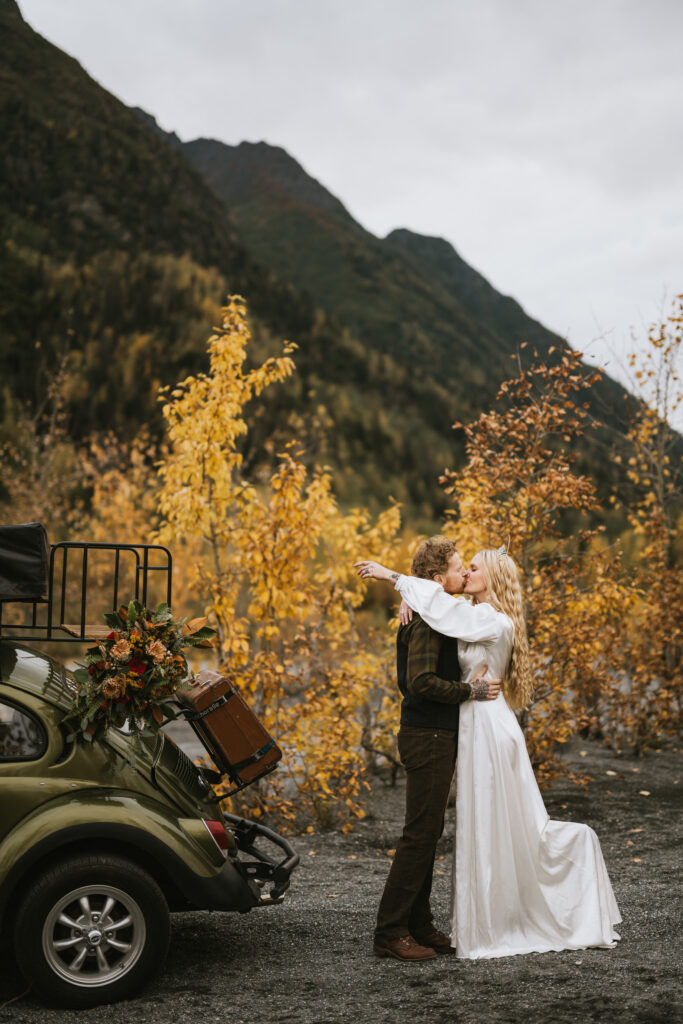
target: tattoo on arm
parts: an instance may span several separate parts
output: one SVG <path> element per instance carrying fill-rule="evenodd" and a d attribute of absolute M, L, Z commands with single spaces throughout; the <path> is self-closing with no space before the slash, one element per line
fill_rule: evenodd
<path fill-rule="evenodd" d="M 400 574 L 396 572 L 392 572 L 391 574 L 390 572 L 390 579 L 395 582 L 398 580 Z"/>

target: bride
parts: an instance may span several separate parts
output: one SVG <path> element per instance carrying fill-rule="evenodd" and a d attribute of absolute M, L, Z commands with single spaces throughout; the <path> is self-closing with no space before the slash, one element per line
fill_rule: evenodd
<path fill-rule="evenodd" d="M 596 834 L 586 825 L 549 819 L 531 767 L 523 735 L 514 712 L 527 706 L 533 693 L 520 581 L 515 563 L 503 548 L 482 551 L 471 561 L 465 592 L 472 597 L 472 604 L 462 597 L 450 597 L 437 582 L 398 574 L 370 560 L 356 563 L 360 577 L 391 581 L 407 603 L 433 630 L 458 639 L 458 652 L 465 683 L 486 663 L 489 677 L 505 678 L 503 690 L 494 702 L 464 702 L 460 712 L 457 782 L 456 840 L 451 941 L 459 957 L 472 959 L 590 947 L 612 947 L 620 937 L 614 929 L 621 919 Z"/>

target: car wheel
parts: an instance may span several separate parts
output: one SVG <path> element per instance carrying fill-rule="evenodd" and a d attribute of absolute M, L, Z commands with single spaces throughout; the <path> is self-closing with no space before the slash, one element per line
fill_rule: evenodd
<path fill-rule="evenodd" d="M 75 855 L 49 868 L 33 882 L 19 908 L 15 925 L 15 946 L 17 959 L 23 974 L 38 996 L 51 1003 L 78 1009 L 131 997 L 143 987 L 162 965 L 168 946 L 170 930 L 168 905 L 159 887 L 149 874 L 132 862 L 115 855 Z"/>

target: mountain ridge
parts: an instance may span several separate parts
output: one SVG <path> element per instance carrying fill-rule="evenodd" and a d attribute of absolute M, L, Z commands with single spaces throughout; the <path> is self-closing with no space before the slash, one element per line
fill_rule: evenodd
<path fill-rule="evenodd" d="M 346 207 L 282 148 L 251 142 L 234 147 L 226 168 L 224 143 L 198 140 L 184 144 L 143 112 L 125 106 L 90 78 L 78 63 L 38 35 L 6 0 L 0 8 L 0 109 L 6 129 L 0 140 L 0 212 L 8 227 L 0 250 L 0 371 L 6 386 L 0 405 L 0 431 L 11 431 L 18 400 L 39 409 L 49 381 L 64 370 L 69 425 L 75 439 L 109 428 L 126 437 L 146 424 L 159 433 L 158 386 L 206 369 L 206 340 L 227 293 L 238 291 L 249 302 L 254 360 L 273 354 L 283 336 L 297 342 L 297 374 L 250 410 L 250 432 L 243 455 L 250 473 L 265 472 L 284 439 L 296 435 L 308 450 L 308 459 L 331 467 L 335 489 L 344 502 L 384 506 L 389 494 L 403 502 L 412 521 L 435 521 L 447 502 L 436 481 L 445 466 L 456 466 L 462 459 L 462 438 L 451 431 L 453 421 L 473 418 L 488 406 L 509 366 L 502 361 L 517 343 L 513 336 L 501 338 L 485 315 L 488 282 L 471 278 L 457 254 L 403 229 L 379 240 L 354 220 Z M 555 337 L 539 327 L 546 348 Z"/>
<path fill-rule="evenodd" d="M 524 341 L 550 363 L 571 348 L 566 340 L 529 315 L 515 298 L 500 294 L 481 273 L 466 264 L 450 241 L 398 227 L 381 239 L 365 229 L 331 193 L 324 204 L 317 195 L 322 186 L 290 155 L 286 179 L 277 179 L 278 161 L 273 160 L 268 150 L 283 151 L 266 143 L 231 146 L 213 139 L 174 142 L 229 209 L 250 251 L 329 314 L 346 324 L 366 345 L 391 355 L 404 365 L 418 363 L 454 393 L 464 419 L 471 418 L 484 403 L 490 404 Z M 620 384 L 606 376 L 594 391 L 594 411 L 622 424 L 628 414 L 620 415 L 620 407 L 632 408 L 633 399 Z M 306 194 L 308 187 L 316 189 L 316 202 L 310 204 Z M 475 404 L 469 400 L 472 385 L 480 392 Z M 271 188 L 263 189 L 263 180 L 269 180 Z M 293 170 L 298 175 L 299 179 L 292 185 Z"/>

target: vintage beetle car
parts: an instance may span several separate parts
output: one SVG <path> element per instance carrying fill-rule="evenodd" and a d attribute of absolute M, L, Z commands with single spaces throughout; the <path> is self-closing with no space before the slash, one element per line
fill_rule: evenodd
<path fill-rule="evenodd" d="M 13 943 L 20 969 L 33 990 L 48 1003 L 84 1007 L 129 997 L 138 991 L 162 964 L 169 940 L 169 912 L 193 909 L 247 912 L 255 907 L 280 902 L 299 859 L 286 840 L 260 825 L 223 813 L 206 775 L 163 730 L 145 742 L 141 754 L 126 731 L 110 729 L 102 740 L 90 743 L 71 742 L 62 722 L 71 705 L 72 679 L 62 664 L 15 640 L 0 639 L 0 938 Z M 254 845 L 261 838 L 280 848 L 274 859 Z M 0 608 L 0 637 L 7 634 Z"/>

